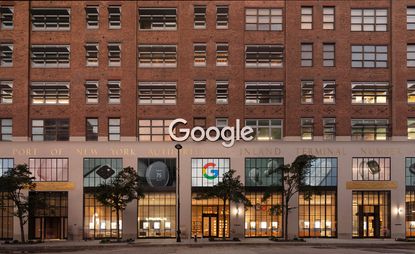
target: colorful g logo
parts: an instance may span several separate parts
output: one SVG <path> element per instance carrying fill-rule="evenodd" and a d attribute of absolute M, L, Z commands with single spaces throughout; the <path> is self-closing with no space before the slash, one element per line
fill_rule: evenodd
<path fill-rule="evenodd" d="M 219 175 L 219 170 L 214 168 L 216 167 L 216 165 L 215 163 L 208 163 L 204 165 L 202 170 L 203 176 L 204 177 L 208 179 L 208 180 L 212 180 L 218 177 Z M 209 170 L 209 174 L 208 172 L 208 168 L 213 168 Z"/>

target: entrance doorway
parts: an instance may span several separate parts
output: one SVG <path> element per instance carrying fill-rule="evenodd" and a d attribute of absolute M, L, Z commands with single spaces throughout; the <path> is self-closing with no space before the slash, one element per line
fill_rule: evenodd
<path fill-rule="evenodd" d="M 205 238 L 218 237 L 218 228 L 219 224 L 218 221 L 219 219 L 218 214 L 203 214 L 202 219 L 203 220 L 202 227 L 203 237 Z"/>
<path fill-rule="evenodd" d="M 364 238 L 377 238 L 390 237 L 390 192 L 386 191 L 353 191 L 353 237 Z"/>

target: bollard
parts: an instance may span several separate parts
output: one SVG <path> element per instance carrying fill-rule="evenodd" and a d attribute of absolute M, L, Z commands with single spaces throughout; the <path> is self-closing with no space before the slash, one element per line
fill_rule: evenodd
<path fill-rule="evenodd" d="M 197 242 L 197 235 L 195 233 L 194 238 L 194 242 Z"/>

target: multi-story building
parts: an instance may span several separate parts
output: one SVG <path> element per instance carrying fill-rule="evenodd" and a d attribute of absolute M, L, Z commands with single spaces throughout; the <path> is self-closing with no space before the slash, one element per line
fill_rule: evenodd
<path fill-rule="evenodd" d="M 49 207 L 32 209 L 26 231 L 31 239 L 73 239 L 114 237 L 116 225 L 115 213 L 95 200 L 94 188 L 113 177 L 122 167 L 133 166 L 143 180 L 146 196 L 128 206 L 122 215 L 122 233 L 125 238 L 175 237 L 177 228 L 177 189 L 180 189 L 180 226 L 182 238 L 222 236 L 223 208 L 228 219 L 225 233 L 229 238 L 282 236 L 282 217 L 269 214 L 270 206 L 281 203 L 282 195 L 277 192 L 266 202 L 261 201 L 263 194 L 272 185 L 281 185 L 281 178 L 266 173 L 284 163 L 291 163 L 299 154 L 312 154 L 317 156 L 306 181 L 320 190 L 308 200 L 301 191 L 292 200 L 292 207 L 299 207 L 290 213 L 289 235 L 303 237 L 375 238 L 382 237 L 415 237 L 415 75 L 415 3 L 411 0 L 315 1 L 307 0 L 219 1 L 0 1 L 0 173 L 16 165 L 26 163 L 36 179 L 36 190 L 27 195 L 41 195 Z M 168 129 L 170 123 L 177 118 L 187 119 L 187 128 L 236 126 L 237 120 L 254 130 L 252 141 L 239 140 L 231 147 L 206 139 L 181 141 L 183 149 L 177 150 Z M 196 200 L 194 196 L 220 181 L 222 173 L 233 168 L 246 185 L 246 195 L 255 206 L 244 208 L 239 204 L 223 205 L 217 200 Z M 14 206 L 3 201 L 0 213 L 0 239 L 16 238 L 20 233 L 18 222 L 9 212 Z M 180 172 L 180 185 L 176 184 Z"/>

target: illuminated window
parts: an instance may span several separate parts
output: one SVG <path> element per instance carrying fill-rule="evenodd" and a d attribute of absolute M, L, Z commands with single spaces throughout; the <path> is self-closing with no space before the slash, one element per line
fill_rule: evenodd
<path fill-rule="evenodd" d="M 230 159 L 222 158 L 192 158 L 192 187 L 210 187 L 222 181 L 223 174 L 229 171 L 230 167 Z"/>
<path fill-rule="evenodd" d="M 352 82 L 352 104 L 384 104 L 388 103 L 389 91 L 389 83 L 385 82 Z"/>
<path fill-rule="evenodd" d="M 391 162 L 390 158 L 384 157 L 373 158 L 367 157 L 362 158 L 353 158 L 353 163 L 352 168 L 353 174 L 352 181 L 387 181 L 391 180 Z"/>
<path fill-rule="evenodd" d="M 309 30 L 313 28 L 313 7 L 303 7 L 305 6 L 301 7 L 301 29 Z"/>
<path fill-rule="evenodd" d="M 352 119 L 351 122 L 352 128 L 351 133 L 352 131 L 352 140 L 366 141 L 385 140 L 389 137 L 389 123 L 387 119 Z"/>
<path fill-rule="evenodd" d="M 32 120 L 32 141 L 69 141 L 69 119 L 44 119 L 42 120 Z"/>
<path fill-rule="evenodd" d="M 314 135 L 313 136 L 314 130 L 314 119 L 312 118 L 301 118 L 301 139 L 304 140 L 312 140 Z"/>
<path fill-rule="evenodd" d="M 408 118 L 407 121 L 407 133 L 408 139 L 413 140 L 415 140 L 415 118 Z"/>
<path fill-rule="evenodd" d="M 229 54 L 228 49 L 229 51 L 229 47 L 228 43 L 217 43 L 216 46 L 216 65 L 219 66 L 227 66 L 229 59 L 228 61 Z"/>
<path fill-rule="evenodd" d="M 410 103 L 415 103 L 415 81 L 407 81 L 407 102 Z"/>
<path fill-rule="evenodd" d="M 33 105 L 42 104 L 69 104 L 69 82 L 31 82 L 31 101 Z"/>
<path fill-rule="evenodd" d="M 313 103 L 314 99 L 314 81 L 301 81 L 301 103 L 304 104 L 309 104 Z"/>
<path fill-rule="evenodd" d="M 98 139 L 98 129 L 99 125 L 98 118 L 86 118 L 86 141 L 97 141 Z"/>
<path fill-rule="evenodd" d="M 13 81 L 0 80 L 0 104 L 11 104 L 13 101 Z"/>
<path fill-rule="evenodd" d="M 326 30 L 334 30 L 335 28 L 335 7 L 331 7 L 325 6 L 323 8 L 323 29 Z"/>
<path fill-rule="evenodd" d="M 59 182 L 68 181 L 69 175 L 68 169 L 69 164 L 68 162 L 68 158 L 29 158 L 29 169 L 32 174 L 31 177 L 35 177 L 34 181 L 43 182 Z"/>
<path fill-rule="evenodd" d="M 254 131 L 252 135 L 255 138 L 252 140 L 260 141 L 264 141 L 281 140 L 283 135 L 282 136 L 283 131 L 282 120 L 278 119 L 246 119 L 245 121 L 245 125 L 251 127 Z"/>
<path fill-rule="evenodd" d="M 336 99 L 336 82 L 334 81 L 323 81 L 323 103 L 326 104 L 334 104 Z"/>
<path fill-rule="evenodd" d="M 138 45 L 138 55 L 139 67 L 177 67 L 177 54 L 176 45 Z"/>
<path fill-rule="evenodd" d="M 206 66 L 207 61 L 206 44 L 207 43 L 197 43 L 195 44 L 194 45 L 194 66 Z"/>
<path fill-rule="evenodd" d="M 408 190 L 407 188 L 405 198 L 405 206 L 406 210 L 405 215 L 406 233 L 406 237 L 409 238 L 414 238 L 415 236 L 415 190 L 412 189 Z"/>

